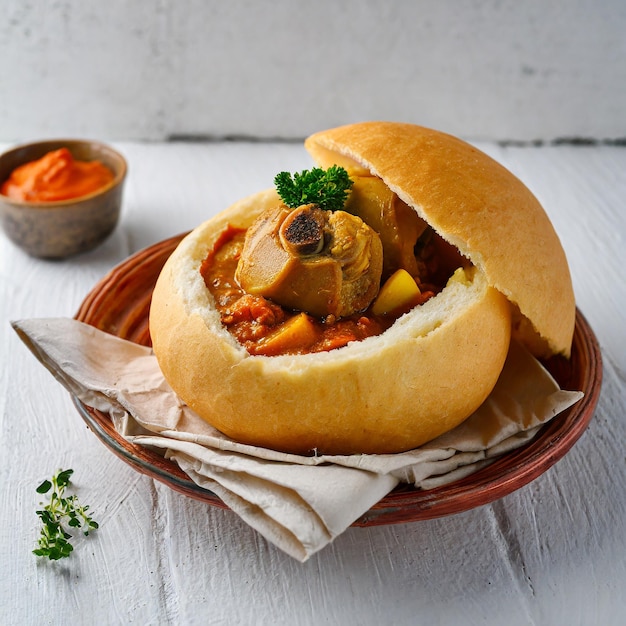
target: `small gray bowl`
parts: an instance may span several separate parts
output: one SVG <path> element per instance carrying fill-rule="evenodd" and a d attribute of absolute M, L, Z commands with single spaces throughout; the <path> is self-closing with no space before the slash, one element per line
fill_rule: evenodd
<path fill-rule="evenodd" d="M 7 237 L 31 256 L 43 258 L 60 259 L 90 250 L 101 244 L 114 230 L 118 222 L 121 208 L 123 187 L 127 171 L 127 162 L 121 154 L 107 145 L 97 141 L 70 139 L 60 139 L 35 142 L 15 147 L 0 155 L 0 185 L 8 178 L 13 170 L 22 164 L 39 159 L 49 152 L 64 147 L 68 149 L 75 159 L 85 161 L 99 160 L 113 171 L 114 177 L 109 184 L 90 194 L 73 199 L 50 202 L 36 202 L 16 200 L 0 194 L 0 218 Z"/>

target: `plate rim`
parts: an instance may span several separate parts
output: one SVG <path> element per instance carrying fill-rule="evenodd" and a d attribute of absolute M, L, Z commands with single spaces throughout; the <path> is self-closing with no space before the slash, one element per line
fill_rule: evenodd
<path fill-rule="evenodd" d="M 600 394 L 602 381 L 602 357 L 598 341 L 583 313 L 576 307 L 573 347 L 581 353 L 577 357 L 588 365 L 581 374 L 581 389 L 585 394 L 578 402 L 541 428 L 538 434 L 524 446 L 500 456 L 486 467 L 454 482 L 428 490 L 419 490 L 408 485 L 402 485 L 385 496 L 354 522 L 352 526 L 374 526 L 432 519 L 462 512 L 487 504 L 510 494 L 531 482 L 565 456 L 585 431 L 593 415 Z M 223 509 L 230 508 L 213 492 L 197 485 L 176 465 L 154 452 L 130 443 L 114 430 L 109 416 L 83 403 L 74 395 L 70 394 L 77 411 L 90 429 L 107 448 L 136 470 L 152 477 L 184 495 Z M 155 243 L 131 255 L 115 266 L 93 286 L 82 302 L 74 318 L 89 324 L 102 299 L 106 296 L 107 285 L 122 277 L 127 280 L 142 276 L 140 270 L 147 264 L 162 264 L 186 233 L 182 233 Z M 567 422 L 567 428 L 557 427 L 563 422 Z M 151 295 L 153 284 L 147 287 Z"/>

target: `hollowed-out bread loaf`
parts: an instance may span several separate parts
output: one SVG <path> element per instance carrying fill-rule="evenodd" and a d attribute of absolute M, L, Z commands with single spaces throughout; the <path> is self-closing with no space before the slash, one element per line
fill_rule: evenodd
<path fill-rule="evenodd" d="M 274 190 L 263 191 L 237 203 L 195 229 L 179 245 L 163 268 L 153 294 L 149 325 L 153 347 L 163 373 L 174 390 L 198 414 L 229 437 L 242 442 L 295 453 L 393 453 L 413 448 L 459 425 L 484 401 L 497 381 L 506 357 L 512 331 L 536 354 L 569 353 L 575 309 L 567 263 L 556 234 L 539 203 L 518 179 L 482 152 L 453 137 L 415 126 L 380 122 L 351 125 L 310 136 L 305 145 L 320 165 L 341 164 L 353 170 L 362 168 L 379 177 L 441 235 L 474 264 L 461 280 L 452 280 L 436 297 L 402 315 L 386 332 L 332 351 L 309 354 L 268 356 L 250 355 L 221 324 L 220 315 L 198 269 L 226 226 L 247 228 L 261 212 L 278 203 Z"/>

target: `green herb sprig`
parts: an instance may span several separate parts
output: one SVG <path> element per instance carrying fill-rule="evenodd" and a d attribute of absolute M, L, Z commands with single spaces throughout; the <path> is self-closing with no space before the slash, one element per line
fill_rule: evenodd
<path fill-rule="evenodd" d="M 319 167 L 293 174 L 293 176 L 288 172 L 281 172 L 275 176 L 274 183 L 279 195 L 283 201 L 288 207 L 293 208 L 306 204 L 317 204 L 320 208 L 328 210 L 341 210 L 344 206 L 349 190 L 354 182 L 350 178 L 348 172 L 342 167 L 334 165 L 325 170 Z"/>
<path fill-rule="evenodd" d="M 80 504 L 76 495 L 64 496 L 65 491 L 70 483 L 70 478 L 73 473 L 72 469 L 58 471 L 53 475 L 52 479 L 43 481 L 36 490 L 38 494 L 46 494 L 50 491 L 48 503 L 40 510 L 35 511 L 43 524 L 37 546 L 33 553 L 38 556 L 44 557 L 53 560 L 69 557 L 74 548 L 70 541 L 72 535 L 67 531 L 67 527 L 82 530 L 84 535 L 88 535 L 90 531 L 98 528 L 98 523 L 91 518 L 87 512 L 89 507 Z"/>

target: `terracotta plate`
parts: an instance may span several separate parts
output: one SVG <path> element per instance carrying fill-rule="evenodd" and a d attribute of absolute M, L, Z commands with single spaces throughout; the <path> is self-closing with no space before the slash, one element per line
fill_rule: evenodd
<path fill-rule="evenodd" d="M 581 390 L 586 394 L 582 400 L 546 425 L 528 445 L 503 456 L 487 467 L 463 479 L 439 488 L 423 491 L 406 486 L 398 488 L 385 497 L 354 524 L 358 526 L 379 525 L 429 519 L 463 511 L 491 502 L 512 492 L 533 480 L 563 457 L 583 433 L 591 418 L 600 393 L 602 369 L 599 347 L 593 331 L 578 310 L 571 359 L 554 358 L 544 364 L 564 389 Z M 109 333 L 143 345 L 150 345 L 148 318 L 152 290 L 163 265 L 182 237 L 182 234 L 158 243 L 128 258 L 103 278 L 86 297 L 75 318 Z M 136 469 L 191 497 L 222 508 L 228 508 L 215 494 L 199 487 L 188 478 L 178 466 L 147 449 L 130 444 L 114 430 L 108 415 L 75 401 L 76 406 L 90 428 L 108 448 Z"/>

